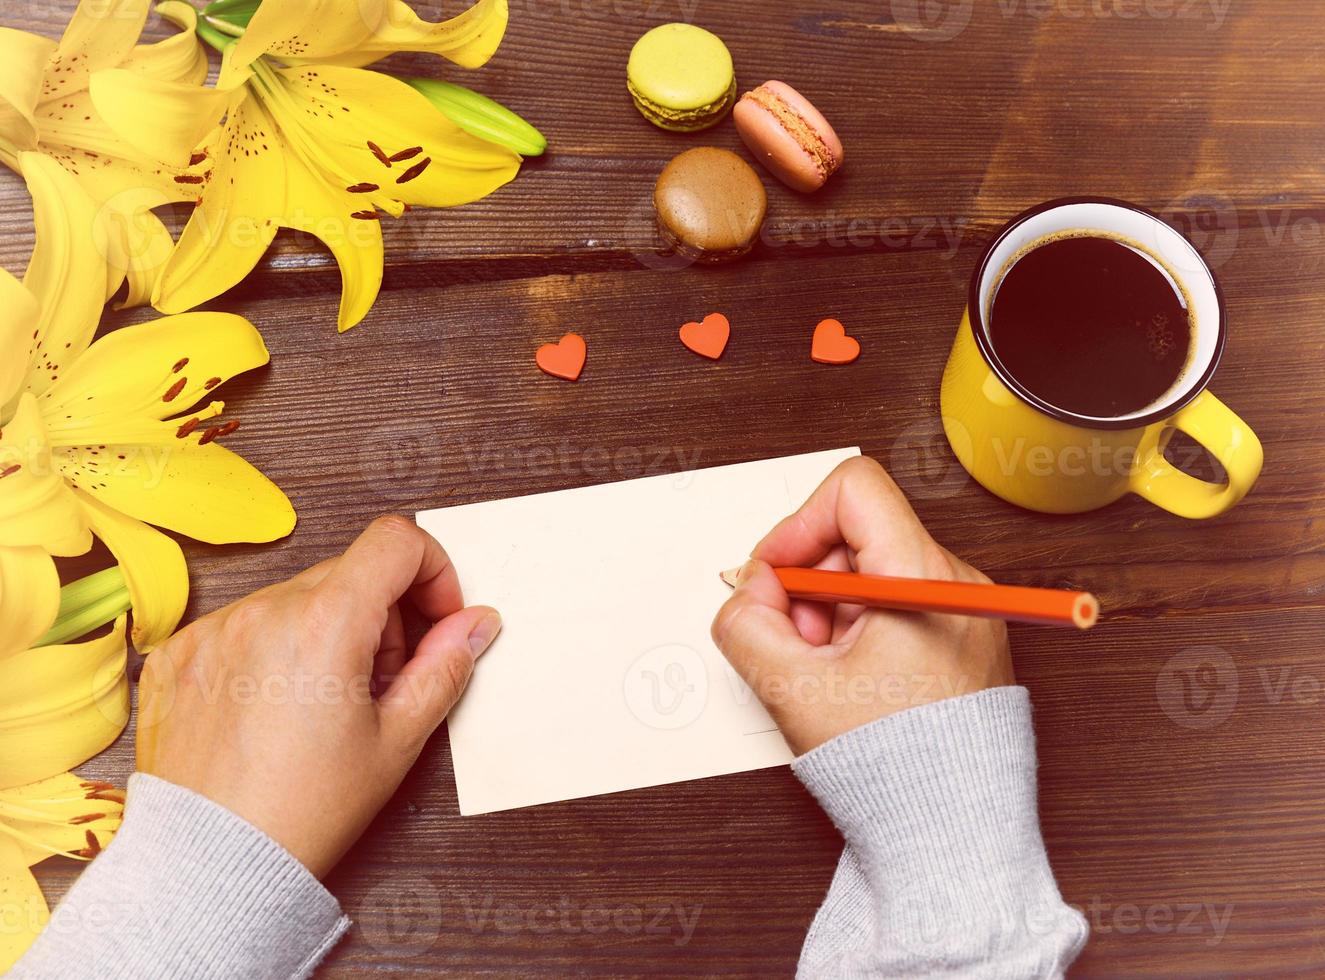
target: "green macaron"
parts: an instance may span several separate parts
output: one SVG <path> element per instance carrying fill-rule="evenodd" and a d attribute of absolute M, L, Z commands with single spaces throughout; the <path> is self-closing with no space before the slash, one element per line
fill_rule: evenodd
<path fill-rule="evenodd" d="M 657 126 L 672 131 L 697 131 L 713 125 L 723 118 L 735 103 L 736 85 L 731 55 L 723 41 L 713 33 L 686 23 L 669 23 L 654 28 L 642 36 L 633 47 L 627 67 L 629 92 L 642 115 Z"/>

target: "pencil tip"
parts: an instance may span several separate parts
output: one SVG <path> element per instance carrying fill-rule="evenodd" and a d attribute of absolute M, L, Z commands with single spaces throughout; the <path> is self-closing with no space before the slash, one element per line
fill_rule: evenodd
<path fill-rule="evenodd" d="M 729 586 L 734 587 L 736 586 L 739 573 L 742 566 L 738 566 L 724 571 L 720 573 L 720 577 L 723 582 Z"/>

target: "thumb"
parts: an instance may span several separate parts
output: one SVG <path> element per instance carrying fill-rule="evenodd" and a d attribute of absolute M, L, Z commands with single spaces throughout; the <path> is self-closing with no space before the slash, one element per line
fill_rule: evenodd
<path fill-rule="evenodd" d="M 406 739 L 421 744 L 434 732 L 460 697 L 472 673 L 475 661 L 489 646 L 501 629 L 501 618 L 495 609 L 485 606 L 474 606 L 462 609 L 437 622 L 419 642 L 413 656 L 380 699 L 379 706 L 385 728 L 393 729 Z"/>
<path fill-rule="evenodd" d="M 813 649 L 802 637 L 790 617 L 790 600 L 771 567 L 765 562 L 751 559 L 741 568 L 734 593 L 717 613 L 711 632 L 716 644 L 739 674 L 757 690 L 755 679 L 764 669 L 782 670 L 789 661 L 807 656 Z"/>

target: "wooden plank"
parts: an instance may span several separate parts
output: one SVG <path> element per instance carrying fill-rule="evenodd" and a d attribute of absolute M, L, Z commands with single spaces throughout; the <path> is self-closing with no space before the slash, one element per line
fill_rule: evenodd
<path fill-rule="evenodd" d="M 770 180 L 770 215 L 763 251 L 778 256 L 809 251 L 947 249 L 964 231 L 983 234 L 1020 208 L 1062 193 L 1087 191 L 1127 197 L 1187 220 L 1223 224 L 1252 219 L 1255 208 L 1322 209 L 1321 136 L 1312 114 L 1325 87 L 1325 70 L 1312 43 L 1320 12 L 1292 1 L 1230 7 L 1221 18 L 1193 4 L 1194 15 L 1165 18 L 1037 16 L 1043 0 L 972 5 L 968 26 L 949 41 L 918 40 L 906 4 L 878 4 L 873 0 L 764 6 L 753 20 L 743 0 L 603 0 L 529 0 L 513 4 L 511 27 L 498 56 L 480 72 L 462 73 L 425 56 L 395 56 L 380 67 L 402 74 L 445 75 L 471 83 L 526 115 L 548 135 L 551 149 L 512 184 L 480 203 L 444 211 L 417 211 L 388 226 L 388 289 L 464 278 L 610 267 L 635 268 L 659 247 L 649 209 L 652 182 L 669 157 L 695 142 L 659 131 L 633 112 L 624 85 L 624 63 L 634 39 L 652 24 L 687 14 L 729 41 L 743 86 L 780 76 L 802 86 L 843 132 L 849 163 L 820 195 L 800 196 Z M 250 288 L 269 289 L 317 268 L 317 288 L 335 288 L 334 262 L 313 239 L 284 234 Z M 34 3 L 28 20 L 0 15 L 0 22 L 57 36 L 71 2 Z M 0 240 L 0 266 L 22 268 L 31 240 L 15 233 Z M 0 182 L 0 207 L 7 213 L 27 210 L 21 184 Z M 702 135 L 704 143 L 741 149 L 733 127 L 725 124 Z M 442 16 L 438 4 L 419 3 L 421 14 Z M 1275 44 L 1257 44 L 1270 24 Z"/>
<path fill-rule="evenodd" d="M 1325 257 L 1325 240 L 1300 246 L 1250 236 L 1222 270 L 1232 325 L 1230 343 L 1214 387 L 1260 433 L 1270 461 L 1253 498 L 1218 521 L 1193 526 L 1134 498 L 1094 514 L 1048 518 L 1009 507 L 973 485 L 947 451 L 936 419 L 938 384 L 975 255 L 964 247 L 950 260 L 924 253 L 811 258 L 793 264 L 752 262 L 721 269 L 597 273 L 391 292 L 360 327 L 340 337 L 333 330 L 334 297 L 258 300 L 233 306 L 261 327 L 273 354 L 271 366 L 222 389 L 230 414 L 244 425 L 229 441 L 288 490 L 303 519 L 293 539 L 268 548 L 190 549 L 198 579 L 194 612 L 206 612 L 271 579 L 272 570 L 301 567 L 344 545 L 376 512 L 416 509 L 856 443 L 890 467 L 936 538 L 1003 579 L 1030 584 L 1075 584 L 1097 589 L 1111 615 L 1156 618 L 1173 611 L 1318 603 L 1325 558 L 1318 529 L 1325 465 L 1314 449 L 1325 396 L 1319 332 L 1284 328 L 1284 324 L 1309 324 L 1325 302 L 1325 285 L 1290 270 Z M 533 350 L 571 328 L 587 336 L 590 356 L 582 381 L 574 385 L 546 378 L 533 367 Z M 735 335 L 721 363 L 708 363 L 683 350 L 675 336 L 681 322 L 714 310 L 728 313 Z M 841 369 L 811 363 L 808 335 L 819 318 L 838 316 L 864 345 L 860 361 Z"/>

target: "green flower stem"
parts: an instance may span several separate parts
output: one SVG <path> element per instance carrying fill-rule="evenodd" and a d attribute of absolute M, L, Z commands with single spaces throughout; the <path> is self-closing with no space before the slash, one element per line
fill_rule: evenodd
<path fill-rule="evenodd" d="M 115 619 L 130 608 L 129 594 L 120 566 L 115 565 L 63 586 L 56 620 L 50 630 L 36 642 L 36 646 L 53 645 L 75 639 Z"/>
<path fill-rule="evenodd" d="M 539 156 L 546 150 L 547 140 L 539 131 L 524 119 L 501 104 L 479 93 L 459 85 L 434 79 L 418 78 L 403 78 L 405 82 L 425 96 L 441 112 L 463 130 L 479 138 L 503 147 L 523 156 Z"/>
<path fill-rule="evenodd" d="M 120 566 L 115 565 L 62 586 L 57 620 L 71 615 L 83 608 L 101 600 L 126 587 L 125 582 Z"/>
<path fill-rule="evenodd" d="M 38 640 L 35 646 L 44 646 L 65 643 L 78 638 L 116 619 L 130 608 L 130 597 L 127 588 L 121 588 L 65 615 L 60 616 L 50 630 Z"/>
<path fill-rule="evenodd" d="M 223 33 L 205 19 L 199 18 L 196 28 L 197 35 L 204 41 L 219 52 L 224 53 L 228 47 L 234 43 L 235 38 Z"/>
<path fill-rule="evenodd" d="M 246 28 L 260 5 L 261 0 L 215 0 L 204 8 L 203 15 L 214 23 L 221 21 L 239 29 L 240 33 Z M 229 34 L 225 27 L 219 28 Z"/>

